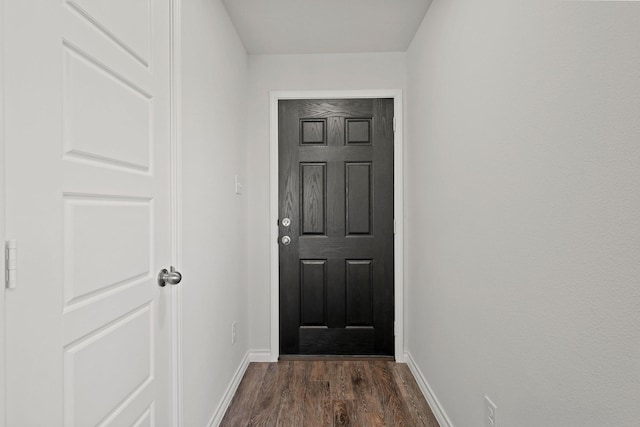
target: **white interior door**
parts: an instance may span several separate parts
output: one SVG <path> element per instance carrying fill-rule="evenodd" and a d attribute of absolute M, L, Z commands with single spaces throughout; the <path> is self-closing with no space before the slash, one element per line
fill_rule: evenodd
<path fill-rule="evenodd" d="M 169 157 L 169 0 L 4 0 L 5 38 L 6 239 L 17 239 L 17 288 L 6 290 L 6 421 L 8 426 L 95 426 L 168 425 L 171 421 L 170 388 L 170 289 L 157 287 L 156 276 L 160 268 L 168 268 L 170 260 Z"/>

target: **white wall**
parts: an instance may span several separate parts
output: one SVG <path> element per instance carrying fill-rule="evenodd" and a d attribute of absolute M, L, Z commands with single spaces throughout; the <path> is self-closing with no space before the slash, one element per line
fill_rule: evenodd
<path fill-rule="evenodd" d="M 497 405 L 499 426 L 540 427 L 638 426 L 640 412 L 640 5 L 636 2 L 479 2 L 456 0 L 435 0 L 408 52 L 407 251 L 408 348 L 455 427 L 484 426 L 483 394 L 488 394 Z"/>
<path fill-rule="evenodd" d="M 406 53 L 379 53 L 373 54 L 264 55 L 249 56 L 248 104 L 248 163 L 247 192 L 249 196 L 249 213 L 248 230 L 251 243 L 248 250 L 250 346 L 253 350 L 266 351 L 270 349 L 270 258 L 269 251 L 271 246 L 269 216 L 269 91 L 329 90 L 405 89 L 406 84 Z"/>
<path fill-rule="evenodd" d="M 234 175 L 246 176 L 245 150 L 247 55 L 221 2 L 208 0 L 182 0 L 182 27 L 183 149 L 183 285 L 183 332 L 184 426 L 204 426 L 209 422 L 248 349 L 246 253 L 247 242 L 246 225 L 247 197 L 234 194 Z M 238 320 L 238 342 L 231 346 L 231 323 Z"/>

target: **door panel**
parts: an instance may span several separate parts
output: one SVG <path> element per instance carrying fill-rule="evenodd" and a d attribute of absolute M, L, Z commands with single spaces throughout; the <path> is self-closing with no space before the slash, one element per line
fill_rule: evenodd
<path fill-rule="evenodd" d="M 290 245 L 280 244 L 280 354 L 324 354 L 393 355 L 393 288 L 393 99 L 359 99 L 354 100 L 295 100 L 279 102 L 279 200 L 280 236 L 291 236 Z M 290 226 L 282 225 L 283 218 L 290 218 Z"/>
<path fill-rule="evenodd" d="M 7 426 L 169 425 L 171 419 L 169 289 L 157 287 L 156 272 L 170 265 L 169 144 L 169 2 L 158 0 L 125 1 L 71 0 L 59 2 L 38 0 L 6 3 L 6 125 L 7 237 L 18 241 L 18 288 L 6 291 L 6 318 Z"/>
<path fill-rule="evenodd" d="M 152 17 L 151 12 L 152 0 L 139 1 L 121 0 L 112 0 L 108 2 L 97 0 L 65 0 L 68 7 L 76 11 L 83 16 L 101 32 L 139 61 L 145 66 L 149 66 L 150 51 L 151 21 Z"/>
<path fill-rule="evenodd" d="M 372 184 L 372 166 L 371 162 L 345 162 L 345 182 L 346 204 L 345 210 L 346 236 L 361 235 L 371 235 L 371 227 L 373 211 L 373 207 L 371 202 Z"/>
<path fill-rule="evenodd" d="M 147 386 L 152 380 L 152 371 L 154 351 L 152 347 L 153 308 L 152 303 L 147 303 L 114 322 L 101 327 L 65 348 L 64 359 L 65 421 L 76 426 L 97 426 L 103 418 L 129 397 Z M 96 390 L 101 391 L 97 399 Z"/>
<path fill-rule="evenodd" d="M 327 321 L 326 305 L 327 285 L 327 260 L 306 260 L 302 259 L 300 263 L 301 313 L 301 326 L 319 326 L 326 325 Z"/>
<path fill-rule="evenodd" d="M 148 200 L 116 200 L 112 199 L 63 196 L 63 250 L 64 262 L 63 271 L 65 310 L 73 309 L 76 304 L 91 298 L 100 298 L 103 293 L 111 289 L 121 287 L 151 275 L 151 258 L 152 237 L 151 221 L 153 212 Z M 122 242 L 127 242 L 126 246 L 122 247 Z"/>
<path fill-rule="evenodd" d="M 372 304 L 373 302 L 373 260 L 370 259 L 366 260 L 345 260 L 346 266 L 346 326 L 357 326 L 370 325 L 374 322 L 372 316 L 373 310 Z"/>
<path fill-rule="evenodd" d="M 118 165 L 138 171 L 149 172 L 150 158 L 152 100 L 151 96 L 132 82 L 112 71 L 104 64 L 73 47 L 65 44 L 64 73 L 64 132 L 65 156 L 91 160 L 108 165 Z"/>
<path fill-rule="evenodd" d="M 301 235 L 325 235 L 326 223 L 325 210 L 326 194 L 326 163 L 300 163 L 301 189 L 301 203 L 302 205 L 300 213 L 302 217 Z"/>

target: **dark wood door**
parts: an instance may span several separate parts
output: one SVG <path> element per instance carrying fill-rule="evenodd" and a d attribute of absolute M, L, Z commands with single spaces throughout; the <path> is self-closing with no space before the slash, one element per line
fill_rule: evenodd
<path fill-rule="evenodd" d="M 288 100 L 279 102 L 279 194 L 280 354 L 335 355 L 394 355 L 393 190 L 393 99 L 353 99 L 348 100 Z M 283 236 L 291 237 L 288 245 Z"/>

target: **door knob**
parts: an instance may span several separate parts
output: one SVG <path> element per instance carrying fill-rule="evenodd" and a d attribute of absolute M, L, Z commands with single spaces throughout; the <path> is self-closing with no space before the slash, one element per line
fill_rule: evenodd
<path fill-rule="evenodd" d="M 158 277 L 158 284 L 161 288 L 168 284 L 172 285 L 176 285 L 180 283 L 182 279 L 181 273 L 175 270 L 175 269 L 172 265 L 169 272 L 167 269 L 163 269 L 159 272 Z"/>
<path fill-rule="evenodd" d="M 291 238 L 288 236 L 283 236 L 281 239 L 281 243 L 286 246 L 290 244 L 291 242 Z"/>

